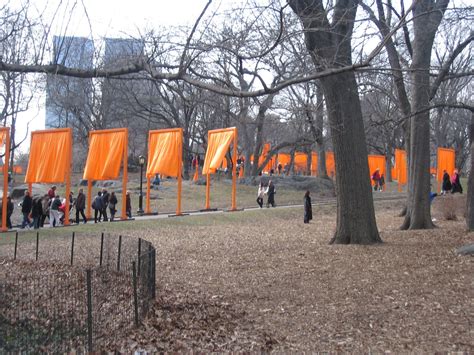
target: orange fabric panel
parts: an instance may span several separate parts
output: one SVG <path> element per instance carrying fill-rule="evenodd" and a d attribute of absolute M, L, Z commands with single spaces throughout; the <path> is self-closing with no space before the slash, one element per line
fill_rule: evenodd
<path fill-rule="evenodd" d="M 368 157 L 369 171 L 371 177 L 377 168 L 379 169 L 379 172 L 382 177 L 383 174 L 385 179 L 386 175 L 386 163 L 385 156 L 379 155 L 369 155 Z M 372 183 L 374 182 L 371 179 Z"/>
<path fill-rule="evenodd" d="M 334 152 L 326 152 L 326 168 L 328 176 L 331 177 L 335 175 L 336 173 L 335 167 L 335 163 Z"/>
<path fill-rule="evenodd" d="M 261 165 L 266 158 L 271 148 L 271 147 L 270 143 L 265 143 L 263 147 L 262 153 L 259 159 L 259 165 Z M 266 166 L 261 170 L 264 172 L 268 172 L 272 169 L 273 165 L 272 163 L 272 159 L 270 159 Z"/>
<path fill-rule="evenodd" d="M 316 152 L 312 152 L 311 165 L 311 176 L 317 176 L 318 174 L 318 155 Z"/>
<path fill-rule="evenodd" d="M 407 162 L 406 151 L 398 149 L 396 149 L 395 152 L 395 165 L 394 174 L 392 177 L 397 180 L 399 184 L 406 184 L 407 182 Z"/>
<path fill-rule="evenodd" d="M 7 134 L 5 130 L 1 130 L 3 131 L 0 131 L 0 146 L 3 146 L 6 139 L 6 134 Z"/>
<path fill-rule="evenodd" d="M 13 172 L 17 174 L 21 174 L 23 173 L 23 169 L 22 166 L 16 165 L 18 166 L 13 166 L 12 171 L 13 169 Z"/>
<path fill-rule="evenodd" d="M 446 148 L 437 148 L 437 171 L 436 173 L 438 182 L 441 182 L 443 178 L 443 171 L 446 170 L 450 176 L 453 174 L 455 167 L 455 150 Z"/>
<path fill-rule="evenodd" d="M 25 179 L 25 183 L 35 183 L 40 182 L 44 183 L 61 182 L 65 182 L 70 169 L 71 160 L 70 162 L 72 139 L 72 130 L 57 129 L 59 130 L 36 131 L 31 134 L 30 154 Z"/>
<path fill-rule="evenodd" d="M 222 162 L 229 147 L 233 140 L 235 132 L 235 129 L 231 128 L 233 129 L 208 131 L 208 145 L 205 158 L 202 174 L 205 175 L 215 173 L 217 169 L 221 166 Z"/>
<path fill-rule="evenodd" d="M 124 154 L 125 143 L 128 138 L 128 131 L 125 129 L 121 130 L 90 131 L 89 135 L 90 144 L 86 164 L 84 170 L 83 179 L 90 180 L 98 180 L 115 179 L 119 176 L 120 168 Z"/>
<path fill-rule="evenodd" d="M 302 172 L 306 171 L 307 163 L 307 154 L 302 152 L 296 152 L 295 155 L 294 162 L 294 166 L 296 171 L 300 171 Z"/>
<path fill-rule="evenodd" d="M 180 165 L 183 163 L 179 161 L 179 154 L 182 150 L 183 133 L 182 129 L 178 129 L 174 130 L 165 130 L 149 131 L 149 140 L 148 161 L 146 175 L 149 179 L 156 174 L 162 174 L 167 176 L 178 177 Z"/>
<path fill-rule="evenodd" d="M 285 166 L 285 165 L 290 163 L 291 158 L 290 154 L 286 153 L 279 153 L 278 156 L 278 164 L 281 164 L 283 169 Z"/>

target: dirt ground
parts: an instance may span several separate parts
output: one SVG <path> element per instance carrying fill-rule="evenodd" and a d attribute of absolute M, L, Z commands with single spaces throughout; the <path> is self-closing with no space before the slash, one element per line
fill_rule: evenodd
<path fill-rule="evenodd" d="M 307 225 L 303 224 L 302 208 L 270 209 L 172 219 L 145 224 L 133 233 L 151 241 L 157 249 L 157 301 L 148 318 L 141 327 L 117 339 L 108 339 L 103 345 L 104 349 L 164 351 L 285 351 L 404 352 L 474 352 L 473 257 L 455 256 L 455 248 L 474 242 L 474 233 L 466 233 L 464 219 L 446 221 L 440 213 L 433 213 L 439 228 L 427 231 L 399 231 L 401 202 L 377 202 L 377 222 L 384 244 L 372 246 L 328 246 L 335 224 L 334 207 L 329 206 L 313 208 L 314 221 Z"/>

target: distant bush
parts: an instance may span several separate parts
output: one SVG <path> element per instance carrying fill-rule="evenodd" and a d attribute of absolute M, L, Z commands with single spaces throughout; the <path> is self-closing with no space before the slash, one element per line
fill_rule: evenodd
<path fill-rule="evenodd" d="M 466 195 L 456 194 L 453 195 L 449 194 L 444 196 L 438 196 L 435 200 L 433 204 L 434 212 L 438 215 L 445 220 L 451 220 L 453 221 L 458 220 L 458 217 L 465 217 L 466 213 Z"/>

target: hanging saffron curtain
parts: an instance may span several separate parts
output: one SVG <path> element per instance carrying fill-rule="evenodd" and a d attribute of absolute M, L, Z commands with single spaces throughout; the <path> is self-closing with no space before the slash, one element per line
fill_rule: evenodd
<path fill-rule="evenodd" d="M 182 164 L 179 157 L 180 157 L 182 150 L 182 144 L 183 138 L 182 133 L 182 129 L 177 129 L 173 130 L 165 130 L 149 131 L 149 138 L 148 161 L 146 174 L 149 179 L 156 174 L 162 174 L 167 176 L 178 177 L 180 170 L 180 164 Z"/>
<path fill-rule="evenodd" d="M 269 150 L 270 152 L 271 147 L 270 143 L 265 143 L 263 147 L 262 154 L 260 155 L 259 162 L 259 166 L 262 164 L 267 157 Z M 269 172 L 272 168 L 272 160 L 269 160 L 269 161 L 266 165 L 262 170 L 264 172 Z"/>
<path fill-rule="evenodd" d="M 294 166 L 296 171 L 301 172 L 305 172 L 307 167 L 307 153 L 301 152 L 297 152 L 295 153 L 294 162 Z"/>
<path fill-rule="evenodd" d="M 399 184 L 406 184 L 407 182 L 407 166 L 406 151 L 398 149 L 395 149 L 395 166 L 393 178 L 397 180 Z"/>
<path fill-rule="evenodd" d="M 89 150 L 83 176 L 83 179 L 90 180 L 98 180 L 115 179 L 119 176 L 121 163 L 124 155 L 124 151 L 128 138 L 128 133 L 127 129 L 120 129 L 116 130 L 90 131 L 90 141 Z"/>
<path fill-rule="evenodd" d="M 278 164 L 281 164 L 283 169 L 285 166 L 285 165 L 289 164 L 291 160 L 291 158 L 290 154 L 286 153 L 279 153 L 278 156 Z"/>
<path fill-rule="evenodd" d="M 446 148 L 437 148 L 437 169 L 436 173 L 437 177 L 437 181 L 440 182 L 443 180 L 443 173 L 445 169 L 451 177 L 453 173 L 455 168 L 455 150 Z"/>
<path fill-rule="evenodd" d="M 30 154 L 25 179 L 25 183 L 40 183 L 65 182 L 70 172 L 71 157 L 72 149 L 72 129 L 59 129 L 57 130 L 36 131 L 31 134 Z"/>
<path fill-rule="evenodd" d="M 316 152 L 312 152 L 311 159 L 311 176 L 317 176 L 318 174 L 318 156 Z"/>
<path fill-rule="evenodd" d="M 0 131 L 0 147 L 4 145 L 6 139 L 7 133 L 5 130 L 1 130 L 3 131 Z"/>
<path fill-rule="evenodd" d="M 336 173 L 335 166 L 334 152 L 326 152 L 326 168 L 328 176 L 331 177 L 335 176 Z"/>
<path fill-rule="evenodd" d="M 209 139 L 205 159 L 202 173 L 203 175 L 212 174 L 220 167 L 227 151 L 234 137 L 234 131 L 219 130 L 218 132 L 212 133 L 212 131 L 209 131 Z"/>

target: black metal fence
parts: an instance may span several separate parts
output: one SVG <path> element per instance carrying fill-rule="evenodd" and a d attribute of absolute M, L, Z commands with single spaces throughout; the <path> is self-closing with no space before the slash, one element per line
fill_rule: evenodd
<path fill-rule="evenodd" d="M 3 261 L 0 266 L 0 352 L 44 352 L 91 351 L 103 348 L 121 338 L 133 327 L 139 326 L 140 322 L 146 315 L 155 296 L 155 279 L 156 251 L 152 244 L 142 239 L 120 236 L 102 234 L 98 236 L 72 234 L 70 236 L 42 241 L 41 235 L 37 234 L 35 241 L 26 243 L 18 243 L 18 236 L 8 252 L 12 257 L 6 258 L 4 247 L 2 247 Z"/>

